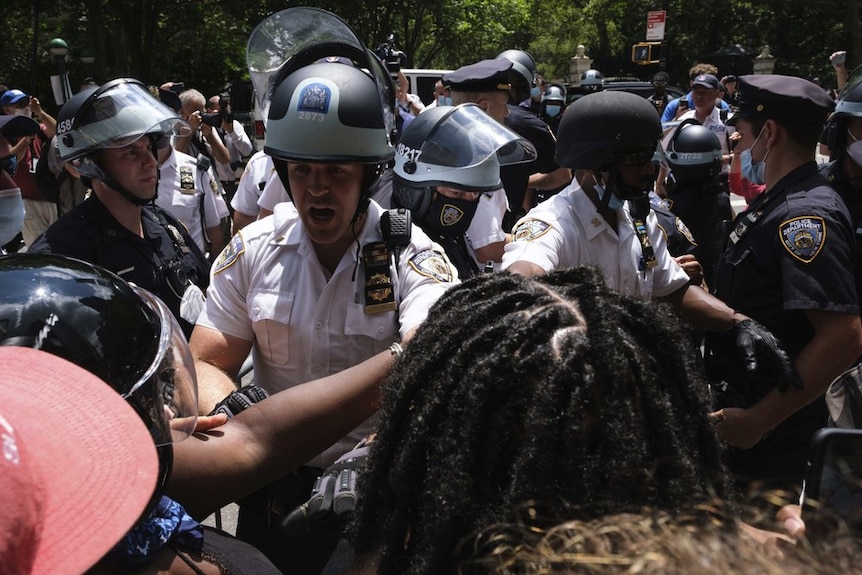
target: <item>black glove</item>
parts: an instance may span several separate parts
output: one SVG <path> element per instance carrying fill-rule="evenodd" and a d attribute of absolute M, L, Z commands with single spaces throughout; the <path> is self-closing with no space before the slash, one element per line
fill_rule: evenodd
<path fill-rule="evenodd" d="M 215 415 L 223 413 L 230 419 L 252 405 L 268 397 L 268 393 L 260 387 L 253 384 L 250 384 L 230 394 L 218 403 L 215 407 L 208 415 Z"/>
<path fill-rule="evenodd" d="M 761 382 L 767 382 L 783 393 L 791 386 L 800 390 L 803 385 L 791 359 L 779 340 L 764 326 L 752 319 L 748 318 L 737 323 L 732 329 L 734 333 L 736 346 L 742 360 L 746 379 L 753 378 Z"/>
<path fill-rule="evenodd" d="M 357 479 L 364 465 L 371 444 L 363 440 L 357 447 L 343 455 L 324 471 L 314 484 L 310 499 L 289 513 L 282 522 L 282 533 L 289 537 L 295 537 L 306 533 L 312 528 L 312 524 L 321 521 L 332 521 L 341 522 L 347 519 L 355 507 Z"/>

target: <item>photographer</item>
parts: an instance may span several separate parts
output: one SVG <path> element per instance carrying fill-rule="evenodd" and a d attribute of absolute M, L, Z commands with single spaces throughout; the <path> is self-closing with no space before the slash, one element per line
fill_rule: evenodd
<path fill-rule="evenodd" d="M 205 123 L 211 122 L 217 133 L 223 142 L 229 154 L 229 163 L 215 162 L 216 171 L 229 204 L 236 192 L 239 179 L 247 157 L 253 152 L 253 147 L 250 139 L 241 123 L 234 119 L 230 104 L 230 96 L 226 94 L 219 94 L 211 97 L 207 102 L 206 113 L 203 117 Z"/>

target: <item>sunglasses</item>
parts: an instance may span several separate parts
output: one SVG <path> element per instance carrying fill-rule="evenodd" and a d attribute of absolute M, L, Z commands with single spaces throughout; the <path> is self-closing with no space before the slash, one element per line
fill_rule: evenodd
<path fill-rule="evenodd" d="M 655 154 L 655 149 L 650 148 L 636 151 L 620 152 L 614 155 L 614 159 L 619 163 L 626 166 L 637 167 L 653 161 Z"/>

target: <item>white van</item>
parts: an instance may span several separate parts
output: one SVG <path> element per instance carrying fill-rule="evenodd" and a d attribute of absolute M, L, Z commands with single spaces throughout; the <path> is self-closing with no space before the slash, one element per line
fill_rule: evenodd
<path fill-rule="evenodd" d="M 410 84 L 409 92 L 418 96 L 426 106 L 434 100 L 434 86 L 437 80 L 441 78 L 444 74 L 451 72 L 451 70 L 439 69 L 414 69 L 402 68 L 401 70 L 407 78 Z"/>

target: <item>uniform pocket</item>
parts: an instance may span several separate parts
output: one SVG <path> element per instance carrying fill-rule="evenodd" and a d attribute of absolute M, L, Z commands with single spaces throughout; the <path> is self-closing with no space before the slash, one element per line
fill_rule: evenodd
<path fill-rule="evenodd" d="M 255 337 L 261 353 L 275 363 L 286 364 L 289 360 L 289 327 L 294 299 L 294 293 L 271 290 L 255 290 L 250 294 L 249 316 L 252 322 Z"/>

